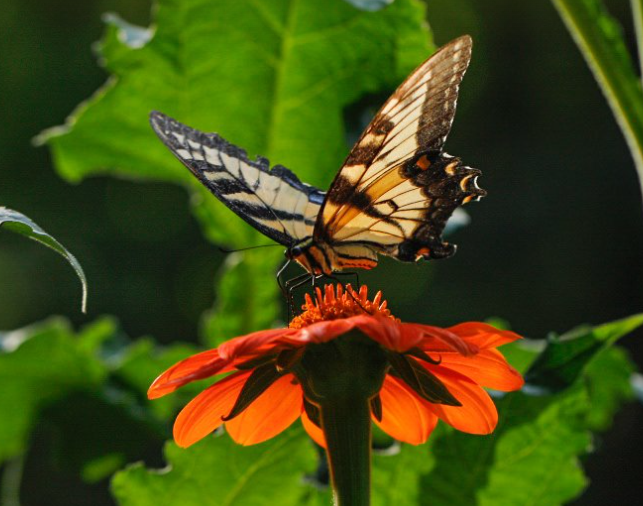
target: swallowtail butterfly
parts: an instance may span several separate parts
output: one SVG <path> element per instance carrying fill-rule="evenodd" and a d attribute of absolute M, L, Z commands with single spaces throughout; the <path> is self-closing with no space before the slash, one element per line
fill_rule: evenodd
<path fill-rule="evenodd" d="M 202 133 L 158 112 L 151 112 L 151 125 L 162 141 L 191 172 L 222 202 L 252 226 L 287 248 L 286 257 L 300 263 L 313 277 L 355 268 L 370 269 L 376 266 L 379 253 L 407 262 L 450 257 L 455 251 L 455 245 L 444 242 L 441 236 L 447 220 L 459 205 L 482 198 L 486 193 L 475 184 L 480 171 L 463 165 L 459 159 L 444 152 L 443 147 L 454 117 L 459 86 L 470 60 L 472 42 L 470 36 L 463 36 L 445 45 L 414 71 L 399 87 L 378 112 L 349 154 L 327 193 L 300 181 L 291 171 L 280 165 L 271 168 L 267 159 L 260 157 L 250 161 L 245 151 L 213 133 Z"/>

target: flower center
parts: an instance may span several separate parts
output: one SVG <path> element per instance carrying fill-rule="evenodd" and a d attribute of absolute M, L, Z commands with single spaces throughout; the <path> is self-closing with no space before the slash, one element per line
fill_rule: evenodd
<path fill-rule="evenodd" d="M 303 312 L 293 318 L 288 327 L 294 329 L 299 329 L 318 322 L 339 319 L 364 314 L 387 317 L 396 320 L 387 307 L 387 301 L 382 301 L 382 294 L 379 290 L 371 302 L 368 298 L 368 288 L 364 284 L 357 293 L 348 283 L 345 291 L 343 285 L 326 285 L 323 292 L 318 286 L 315 291 L 315 300 L 309 294 L 305 294 L 305 302 L 302 306 Z"/>

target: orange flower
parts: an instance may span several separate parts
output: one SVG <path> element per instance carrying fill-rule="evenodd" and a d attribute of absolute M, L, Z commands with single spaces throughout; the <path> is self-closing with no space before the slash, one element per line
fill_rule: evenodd
<path fill-rule="evenodd" d="M 517 334 L 477 322 L 463 323 L 446 329 L 425 325 L 401 322 L 392 316 L 379 292 L 372 301 L 368 300 L 366 287 L 347 293 L 340 287 L 326 286 L 324 294 L 318 287 L 314 302 L 307 294 L 303 313 L 292 320 L 288 328 L 261 331 L 233 339 L 214 349 L 197 354 L 174 365 L 156 379 L 147 393 L 150 399 L 161 397 L 190 382 L 232 372 L 196 396 L 179 414 L 174 425 L 174 438 L 179 446 L 186 447 L 200 440 L 223 424 L 235 442 L 246 445 L 260 443 L 280 433 L 300 417 L 308 434 L 321 445 L 325 445 L 324 434 L 320 427 L 318 395 L 324 397 L 316 382 L 314 386 L 306 375 L 317 366 L 316 381 L 332 359 L 324 343 L 339 343 L 344 337 L 367 336 L 363 344 L 373 351 L 374 363 L 381 364 L 381 373 L 373 372 L 374 394 L 370 399 L 371 418 L 378 426 L 397 440 L 417 444 L 425 442 L 440 419 L 461 431 L 476 434 L 488 434 L 494 430 L 498 418 L 495 405 L 483 387 L 506 391 L 519 389 L 523 384 L 522 378 L 495 348 L 520 338 Z M 326 353 L 316 366 L 311 357 L 320 357 Z"/>

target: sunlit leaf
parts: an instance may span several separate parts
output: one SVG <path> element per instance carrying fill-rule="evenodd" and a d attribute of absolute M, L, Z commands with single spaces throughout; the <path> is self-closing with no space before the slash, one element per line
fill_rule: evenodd
<path fill-rule="evenodd" d="M 561 336 L 553 336 L 549 338 L 547 346 L 526 374 L 525 378 L 529 385 L 554 392 L 564 389 L 573 383 L 579 376 L 589 361 L 599 352 L 620 338 L 636 329 L 643 324 L 643 314 L 638 314 L 621 320 L 594 327 L 582 327 L 573 330 Z"/>
<path fill-rule="evenodd" d="M 342 0 L 329 0 L 321 10 L 315 0 L 257 2 L 252 0 L 158 0 L 153 30 L 135 27 L 113 15 L 107 16 L 108 30 L 100 46 L 101 61 L 112 76 L 106 85 L 69 117 L 65 126 L 49 130 L 39 138 L 50 145 L 59 173 L 73 182 L 97 173 L 179 182 L 192 188 L 194 210 L 209 240 L 239 249 L 269 242 L 213 197 L 167 150 L 153 133 L 148 123 L 149 112 L 157 109 L 201 130 L 215 131 L 247 150 L 251 157 L 259 154 L 290 168 L 303 180 L 326 188 L 348 151 L 343 124 L 343 109 L 364 94 L 395 88 L 408 72 L 429 55 L 432 48 L 424 19 L 424 6 L 417 0 L 400 0 L 377 12 L 365 12 Z M 249 253 L 231 260 L 221 279 L 238 294 L 266 294 L 250 304 L 261 316 L 249 320 L 247 308 L 235 301 L 219 300 L 214 316 L 205 323 L 208 340 L 238 334 L 262 324 L 271 325 L 278 316 L 275 276 L 279 256 L 268 254 L 256 262 Z M 228 297 L 233 291 L 216 291 Z M 234 284 L 243 278 L 243 286 Z"/>
<path fill-rule="evenodd" d="M 634 398 L 633 383 L 636 368 L 625 349 L 615 346 L 600 353 L 598 357 L 590 362 L 587 367 L 585 377 L 586 386 L 591 398 L 592 408 L 587 415 L 589 428 L 596 431 L 605 431 L 610 427 L 614 416 L 624 402 L 630 401 Z"/>
<path fill-rule="evenodd" d="M 100 46 L 101 61 L 113 76 L 102 89 L 72 114 L 65 125 L 48 131 L 39 139 L 50 144 L 58 171 L 72 181 L 97 173 L 184 182 L 195 188 L 200 186 L 154 135 L 148 123 L 149 112 L 157 109 L 201 130 L 216 131 L 253 155 L 260 154 L 295 171 L 304 181 L 327 186 L 348 150 L 344 137 L 342 109 L 364 93 L 394 88 L 431 50 L 420 1 L 401 0 L 378 12 L 364 12 L 341 0 L 329 0 L 321 10 L 315 0 L 256 2 L 249 0 L 222 1 L 198 0 L 159 0 L 155 16 L 153 37 L 145 44 L 149 31 L 134 27 L 111 15 L 106 36 Z M 239 247 L 253 245 L 255 233 L 204 190 L 198 187 L 200 196 L 194 203 L 204 208 L 198 213 L 210 238 Z"/>
<path fill-rule="evenodd" d="M 160 473 L 137 464 L 117 474 L 112 481 L 112 491 L 122 506 L 173 506 L 177 504 L 184 506 L 219 506 L 226 505 L 263 506 L 267 504 L 278 504 L 282 506 L 301 505 L 308 493 L 315 495 L 316 491 L 312 486 L 303 484 L 303 474 L 314 469 L 316 451 L 299 429 L 295 429 L 265 443 L 248 447 L 237 446 L 227 435 L 207 438 L 187 450 L 179 448 L 171 442 L 166 445 L 165 452 L 170 468 Z"/>
<path fill-rule="evenodd" d="M 84 313 L 86 311 L 87 293 L 87 281 L 83 270 L 80 264 L 74 256 L 61 244 L 53 237 L 46 232 L 29 218 L 21 213 L 4 207 L 0 207 L 0 226 L 18 233 L 30 238 L 47 246 L 57 252 L 66 259 L 75 271 L 81 282 L 82 286 L 82 297 L 81 308 Z"/>

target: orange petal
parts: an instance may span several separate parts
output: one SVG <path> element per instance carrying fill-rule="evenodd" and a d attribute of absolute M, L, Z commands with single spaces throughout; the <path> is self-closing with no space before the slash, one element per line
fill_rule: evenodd
<path fill-rule="evenodd" d="M 478 347 L 471 343 L 469 343 L 457 335 L 448 330 L 433 326 L 411 323 L 401 324 L 403 334 L 411 336 L 418 336 L 414 339 L 419 342 L 414 345 L 427 352 L 457 352 L 464 355 L 471 355 L 477 353 Z"/>
<path fill-rule="evenodd" d="M 490 325 L 480 322 L 466 322 L 446 329 L 464 340 L 477 346 L 482 349 L 494 348 L 522 338 L 514 332 L 500 330 Z"/>
<path fill-rule="evenodd" d="M 323 433 L 322 429 L 315 425 L 310 419 L 305 411 L 304 411 L 301 418 L 302 424 L 304 428 L 313 441 L 322 447 L 326 449 L 326 444 L 325 437 Z"/>
<path fill-rule="evenodd" d="M 425 366 L 440 379 L 452 394 L 461 402 L 463 406 L 449 406 L 434 404 L 423 401 L 427 407 L 441 419 L 461 431 L 474 434 L 489 434 L 495 429 L 498 419 L 496 407 L 487 392 L 467 377 L 439 366 Z"/>
<path fill-rule="evenodd" d="M 281 328 L 279 329 L 272 329 L 259 331 L 246 335 L 234 338 L 221 344 L 218 349 L 221 356 L 226 359 L 241 359 L 249 355 L 254 355 L 263 350 L 268 349 L 281 337 L 291 332 L 289 329 Z"/>
<path fill-rule="evenodd" d="M 230 412 L 245 382 L 250 375 L 252 371 L 244 371 L 229 376 L 216 383 L 196 396 L 191 402 L 187 404 L 179 414 L 175 422 L 173 432 L 176 443 L 182 447 L 188 447 L 209 434 L 223 423 L 222 418 Z"/>
<path fill-rule="evenodd" d="M 442 361 L 439 368 L 446 368 L 461 373 L 480 385 L 497 390 L 508 391 L 518 390 L 523 386 L 524 381 L 521 375 L 512 367 L 508 364 L 503 356 L 498 350 L 492 348 L 490 349 L 482 350 L 474 356 L 468 357 L 453 353 L 441 355 Z"/>
<path fill-rule="evenodd" d="M 153 399 L 161 397 L 192 381 L 203 379 L 221 373 L 226 372 L 232 369 L 229 361 L 221 358 L 217 349 L 203 352 L 189 357 L 175 364 L 156 378 L 150 387 L 147 394 L 149 399 Z"/>
<path fill-rule="evenodd" d="M 306 327 L 300 328 L 288 335 L 284 336 L 284 341 L 292 342 L 296 344 L 319 343 L 327 342 L 352 330 L 355 326 L 354 317 L 344 318 L 334 320 L 327 320 L 314 323 Z"/>
<path fill-rule="evenodd" d="M 294 383 L 295 377 L 291 374 L 286 374 L 276 381 L 239 415 L 225 423 L 226 430 L 237 443 L 244 445 L 250 445 L 262 442 L 275 436 L 287 428 L 301 415 L 303 408 L 303 394 L 300 386 Z"/>
<path fill-rule="evenodd" d="M 437 418 L 421 399 L 401 381 L 387 374 L 380 394 L 383 411 L 381 423 L 373 417 L 373 421 L 384 431 L 396 439 L 405 442 L 416 445 L 426 441 L 437 423 Z"/>
<path fill-rule="evenodd" d="M 410 339 L 401 332 L 401 327 L 400 323 L 389 318 L 364 315 L 360 315 L 354 318 L 357 326 L 372 339 L 388 349 L 401 352 L 406 350 L 416 345 L 416 340 Z"/>

